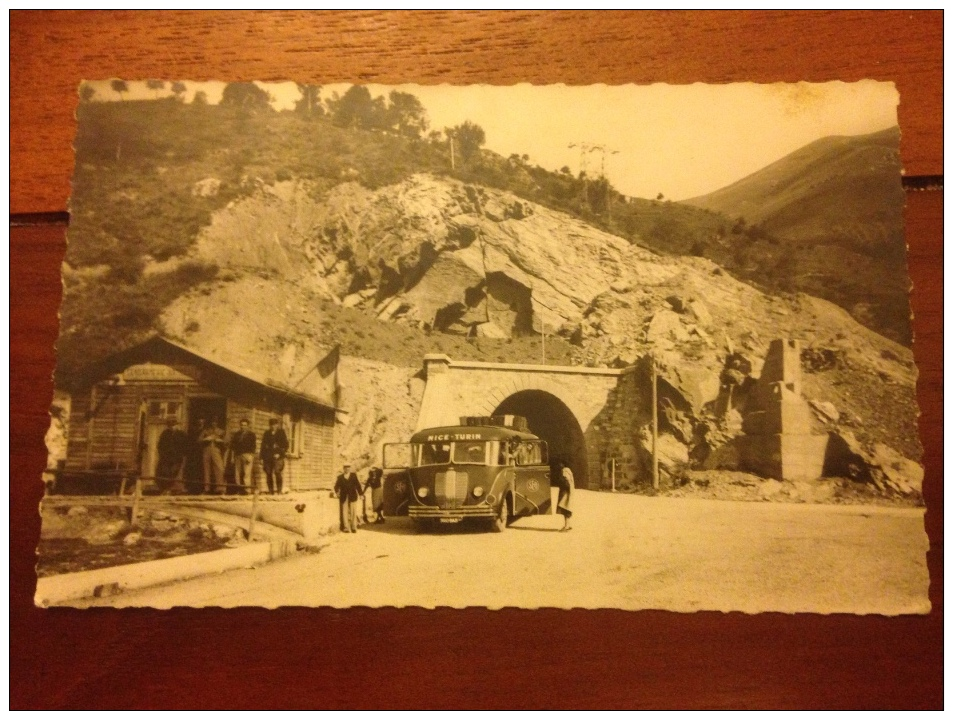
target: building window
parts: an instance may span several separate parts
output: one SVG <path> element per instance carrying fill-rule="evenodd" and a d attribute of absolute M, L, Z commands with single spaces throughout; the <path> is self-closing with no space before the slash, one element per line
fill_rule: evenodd
<path fill-rule="evenodd" d="M 168 401 L 150 400 L 148 403 L 148 414 L 150 418 L 166 420 L 169 417 L 175 417 L 181 420 L 181 407 L 182 403 L 179 401 Z"/>
<path fill-rule="evenodd" d="M 304 449 L 303 422 L 299 413 L 285 413 L 282 417 L 282 425 L 288 437 L 289 443 L 288 456 L 302 456 Z"/>

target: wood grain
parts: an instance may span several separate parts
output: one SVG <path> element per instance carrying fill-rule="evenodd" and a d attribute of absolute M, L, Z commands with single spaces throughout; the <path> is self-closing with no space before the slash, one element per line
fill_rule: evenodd
<path fill-rule="evenodd" d="M 923 617 L 637 613 L 606 611 L 287 609 L 124 611 L 35 610 L 32 603 L 39 502 L 60 295 L 59 268 L 65 246 L 63 225 L 11 228 L 11 391 L 10 704 L 12 708 L 281 707 L 669 707 L 938 708 L 943 702 L 942 192 L 909 193 L 907 222 L 919 381 L 933 613 Z M 530 13 L 481 11 L 462 13 L 11 13 L 11 213 L 63 211 L 69 186 L 76 83 L 82 78 L 186 78 L 468 82 L 717 82 L 878 78 L 898 82 L 904 163 L 909 174 L 942 174 L 942 13 Z"/>
<path fill-rule="evenodd" d="M 369 11 L 359 12 L 16 11 L 11 13 L 11 212 L 29 213 L 66 210 L 73 161 L 72 144 L 78 83 L 84 79 L 146 79 L 293 80 L 315 83 L 348 81 L 442 83 L 674 83 L 752 81 L 854 81 L 866 78 L 895 82 L 901 95 L 902 160 L 909 175 L 942 175 L 942 12 L 788 12 L 766 11 L 712 12 Z"/>

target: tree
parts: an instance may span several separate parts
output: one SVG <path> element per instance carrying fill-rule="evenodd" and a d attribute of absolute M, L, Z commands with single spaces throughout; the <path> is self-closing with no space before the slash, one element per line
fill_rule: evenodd
<path fill-rule="evenodd" d="M 394 90 L 389 93 L 388 120 L 389 127 L 401 135 L 418 140 L 429 127 L 426 111 L 418 98 L 411 94 Z"/>
<path fill-rule="evenodd" d="M 89 84 L 83 84 L 80 89 L 79 93 L 81 101 L 86 102 L 90 102 L 97 91 Z"/>
<path fill-rule="evenodd" d="M 205 91 L 199 90 L 194 95 L 192 103 L 196 105 L 207 105 L 209 100 Z"/>
<path fill-rule="evenodd" d="M 175 96 L 176 100 L 180 101 L 184 101 L 184 95 L 187 89 L 186 85 L 180 81 L 176 81 L 172 83 L 170 88 Z"/>
<path fill-rule="evenodd" d="M 319 116 L 324 114 L 320 95 L 321 89 L 321 85 L 308 85 L 298 83 L 297 87 L 301 93 L 301 98 L 295 103 L 295 111 L 308 117 Z"/>
<path fill-rule="evenodd" d="M 117 93 L 122 101 L 124 101 L 123 94 L 129 91 L 127 82 L 123 80 L 117 79 L 113 79 L 110 84 L 111 88 Z"/>
<path fill-rule="evenodd" d="M 380 96 L 376 102 L 365 85 L 353 85 L 341 97 L 332 99 L 329 103 L 333 123 L 340 127 L 363 128 L 370 128 L 379 122 L 375 115 L 382 108 L 383 100 Z"/>
<path fill-rule="evenodd" d="M 165 81 L 151 79 L 146 82 L 147 87 L 155 92 L 155 98 L 158 98 L 158 92 L 165 87 Z"/>
<path fill-rule="evenodd" d="M 228 84 L 225 88 L 222 95 L 221 106 L 228 106 L 249 112 L 268 111 L 272 110 L 270 93 L 253 83 L 249 82 L 234 82 Z"/>
<path fill-rule="evenodd" d="M 588 182 L 586 196 L 592 213 L 597 214 L 601 214 L 609 209 L 609 201 L 611 197 L 611 186 L 608 181 L 604 176 L 600 176 L 598 179 Z"/>
<path fill-rule="evenodd" d="M 464 162 L 468 162 L 473 156 L 477 154 L 480 148 L 485 142 L 485 131 L 478 125 L 468 120 L 464 123 L 446 130 L 448 137 L 454 141 Z"/>

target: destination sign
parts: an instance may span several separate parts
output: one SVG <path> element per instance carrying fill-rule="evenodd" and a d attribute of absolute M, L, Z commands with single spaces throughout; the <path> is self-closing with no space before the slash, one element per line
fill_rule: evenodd
<path fill-rule="evenodd" d="M 447 441 L 471 441 L 476 440 L 478 441 L 483 439 L 482 435 L 478 433 L 446 433 L 442 434 L 433 434 L 427 436 L 426 441 L 430 442 Z"/>

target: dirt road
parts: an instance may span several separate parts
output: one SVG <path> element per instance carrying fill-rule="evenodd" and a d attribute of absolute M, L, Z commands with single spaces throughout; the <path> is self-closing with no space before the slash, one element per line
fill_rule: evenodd
<path fill-rule="evenodd" d="M 503 533 L 453 529 L 432 534 L 419 534 L 406 518 L 363 527 L 357 534 L 335 535 L 319 553 L 304 553 L 252 570 L 241 570 L 102 599 L 81 601 L 76 605 L 143 606 L 338 606 L 565 607 L 638 609 L 871 613 L 896 614 L 929 612 L 923 509 L 672 499 L 578 491 L 573 531 L 560 534 L 561 516 L 524 518 Z"/>

